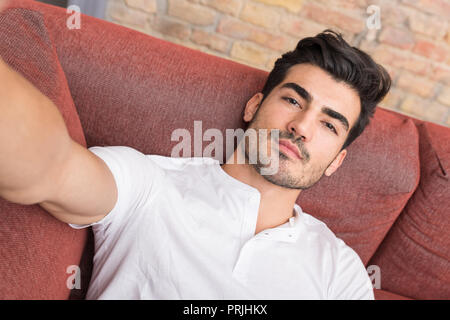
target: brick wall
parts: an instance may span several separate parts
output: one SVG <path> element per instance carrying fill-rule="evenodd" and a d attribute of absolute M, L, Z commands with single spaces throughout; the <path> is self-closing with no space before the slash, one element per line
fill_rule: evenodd
<path fill-rule="evenodd" d="M 393 79 L 393 89 L 380 106 L 450 127 L 450 0 L 227 0 L 110 0 L 107 11 L 107 19 L 145 33 L 212 54 L 269 71 L 275 61 L 281 54 L 294 48 L 299 39 L 317 34 L 328 27 L 341 32 L 349 43 L 367 52 L 379 63 L 386 67 Z M 376 10 L 379 10 L 380 24 L 376 25 Z"/>

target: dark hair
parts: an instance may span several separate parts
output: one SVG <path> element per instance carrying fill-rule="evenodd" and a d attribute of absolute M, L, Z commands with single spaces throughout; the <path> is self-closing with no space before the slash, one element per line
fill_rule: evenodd
<path fill-rule="evenodd" d="M 342 149 L 346 148 L 349 145 L 360 135 L 368 124 L 375 111 L 376 106 L 389 91 L 391 84 L 391 78 L 385 69 L 380 65 L 374 62 L 369 55 L 355 47 L 351 47 L 342 37 L 341 35 L 331 30 L 327 29 L 313 37 L 308 37 L 299 41 L 295 49 L 282 55 L 275 63 L 273 70 L 270 73 L 262 91 L 264 96 L 263 100 L 268 96 L 273 89 L 283 81 L 290 67 L 298 64 L 307 63 L 317 66 L 328 73 L 337 81 L 343 81 L 359 93 L 361 107 L 361 111 L 358 119 L 351 129 Z"/>

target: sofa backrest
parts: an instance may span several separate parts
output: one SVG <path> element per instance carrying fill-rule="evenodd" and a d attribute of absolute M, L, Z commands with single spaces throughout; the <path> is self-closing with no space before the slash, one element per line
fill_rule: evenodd
<path fill-rule="evenodd" d="M 378 265 L 382 271 L 381 286 L 386 290 L 417 299 L 450 299 L 450 129 L 439 125 L 421 121 L 416 121 L 419 134 L 419 151 L 421 166 L 421 177 L 419 185 L 400 216 L 369 263 Z"/>

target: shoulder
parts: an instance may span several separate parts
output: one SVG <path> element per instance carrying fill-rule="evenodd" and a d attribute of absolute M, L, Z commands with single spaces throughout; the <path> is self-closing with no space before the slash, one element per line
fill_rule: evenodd
<path fill-rule="evenodd" d="M 165 169 L 172 169 L 174 170 L 182 168 L 186 166 L 195 166 L 214 165 L 218 163 L 218 161 L 212 158 L 202 157 L 191 157 L 189 158 L 173 157 L 151 154 L 145 154 L 138 150 L 127 146 L 94 146 L 89 148 L 90 151 L 101 157 L 120 157 L 129 160 L 137 160 L 150 161 Z"/>
<path fill-rule="evenodd" d="M 323 253 L 328 256 L 331 263 L 329 272 L 327 296 L 332 299 L 373 299 L 373 295 L 372 284 L 364 265 L 358 254 L 341 239 L 336 236 L 333 231 L 329 229 L 325 223 L 307 213 L 301 213 L 310 238 L 315 242 L 320 244 L 322 250 L 326 249 L 327 253 Z"/>
<path fill-rule="evenodd" d="M 309 235 L 316 237 L 322 242 L 327 244 L 336 249 L 340 246 L 342 246 L 343 241 L 337 237 L 333 231 L 322 221 L 307 213 L 303 212 L 301 214 L 301 219 L 303 220 L 303 224 L 307 229 Z"/>
<path fill-rule="evenodd" d="M 195 167 L 199 168 L 208 167 L 212 166 L 217 165 L 218 161 L 212 158 L 200 157 L 180 158 L 162 156 L 160 155 L 147 155 L 146 157 L 157 165 L 162 169 L 170 171 L 180 171 L 190 167 L 191 168 L 195 168 Z"/>
<path fill-rule="evenodd" d="M 339 259 L 346 257 L 357 260 L 360 260 L 358 254 L 331 230 L 324 222 L 307 213 L 303 212 L 301 213 L 303 221 L 308 233 L 311 237 L 325 245 L 329 248 L 334 260 Z"/>

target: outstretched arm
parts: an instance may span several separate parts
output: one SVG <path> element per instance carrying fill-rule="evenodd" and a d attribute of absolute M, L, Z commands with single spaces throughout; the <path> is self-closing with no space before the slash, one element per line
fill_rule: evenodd
<path fill-rule="evenodd" d="M 44 95 L 27 80 L 11 68 L 0 57 L 0 197 L 19 204 L 39 204 L 58 219 L 68 223 L 87 224 L 100 220 L 113 208 L 117 198 L 117 190 L 112 173 L 101 159 L 85 148 L 72 140 L 68 133 L 63 117 L 53 102 Z"/>

